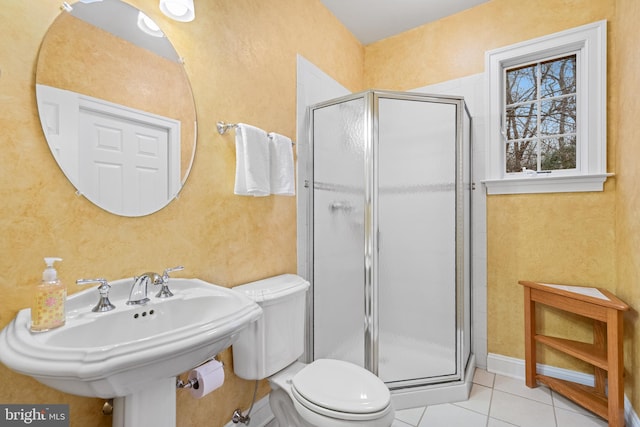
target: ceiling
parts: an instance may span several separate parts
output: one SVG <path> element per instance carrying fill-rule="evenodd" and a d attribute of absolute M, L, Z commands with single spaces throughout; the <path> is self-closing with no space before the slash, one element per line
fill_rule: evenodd
<path fill-rule="evenodd" d="M 320 0 L 356 37 L 359 41 L 365 45 L 442 18 L 470 8 L 491 0 Z"/>

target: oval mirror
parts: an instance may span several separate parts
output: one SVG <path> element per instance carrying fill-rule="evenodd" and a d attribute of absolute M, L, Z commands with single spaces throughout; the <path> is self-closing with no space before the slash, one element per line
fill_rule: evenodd
<path fill-rule="evenodd" d="M 119 0 L 81 0 L 71 6 L 65 3 L 63 12 L 55 20 L 45 35 L 38 58 L 36 74 L 36 94 L 40 120 L 48 145 L 59 166 L 78 192 L 98 206 L 114 214 L 126 216 L 142 216 L 158 211 L 174 199 L 186 181 L 194 158 L 196 143 L 196 112 L 190 85 L 180 58 L 169 41 L 156 24 L 139 10 Z"/>

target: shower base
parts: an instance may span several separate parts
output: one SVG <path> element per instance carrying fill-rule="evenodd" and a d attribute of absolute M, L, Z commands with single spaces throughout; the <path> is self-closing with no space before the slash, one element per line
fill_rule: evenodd
<path fill-rule="evenodd" d="M 398 335 L 388 334 L 383 331 L 380 335 L 380 342 L 387 344 L 380 347 L 379 362 L 379 376 L 391 389 L 393 405 L 397 409 L 403 409 L 434 404 L 449 403 L 467 400 L 471 389 L 475 365 L 475 358 L 471 355 L 465 368 L 462 380 L 443 380 L 439 382 L 434 382 L 434 377 L 443 376 L 449 373 L 455 374 L 456 370 L 455 354 L 451 348 L 431 342 L 426 342 Z M 402 386 L 402 381 L 414 379 L 425 378 L 424 382 L 406 386 Z"/>
<path fill-rule="evenodd" d="M 393 405 L 396 410 L 446 403 L 458 402 L 467 400 L 469 396 L 473 382 L 473 378 L 475 370 L 475 356 L 471 353 L 466 367 L 464 378 L 460 380 L 422 386 L 409 387 L 391 390 L 391 396 Z"/>

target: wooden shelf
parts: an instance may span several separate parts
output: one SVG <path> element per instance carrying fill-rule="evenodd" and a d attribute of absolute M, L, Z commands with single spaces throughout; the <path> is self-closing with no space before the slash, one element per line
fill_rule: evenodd
<path fill-rule="evenodd" d="M 545 385 L 586 408 L 605 419 L 608 419 L 608 408 L 607 397 L 599 393 L 592 387 L 560 379 L 538 374 L 536 377 L 539 382 Z"/>
<path fill-rule="evenodd" d="M 610 427 L 624 427 L 623 344 L 623 322 L 622 313 L 629 309 L 628 305 L 609 292 L 603 289 L 519 281 L 524 286 L 525 318 L 525 369 L 526 383 L 528 387 L 536 387 L 538 381 L 607 420 Z M 545 305 L 593 319 L 593 344 L 563 338 L 546 336 L 536 333 L 536 303 Z M 592 387 L 539 374 L 536 370 L 536 343 L 543 344 L 588 363 L 594 367 L 594 386 Z"/>
<path fill-rule="evenodd" d="M 542 335 L 536 335 L 535 340 L 540 343 L 544 344 L 591 364 L 600 368 L 606 371 L 608 368 L 606 348 L 599 348 L 594 344 L 559 338 Z"/>

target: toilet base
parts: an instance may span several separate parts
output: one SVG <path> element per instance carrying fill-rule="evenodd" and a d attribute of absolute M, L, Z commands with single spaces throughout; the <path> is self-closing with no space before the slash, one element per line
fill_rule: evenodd
<path fill-rule="evenodd" d="M 317 427 L 305 421 L 299 414 L 295 408 L 293 402 L 287 392 L 279 388 L 271 391 L 269 398 L 269 404 L 274 415 L 278 423 L 278 427 Z"/>
<path fill-rule="evenodd" d="M 272 390 L 269 396 L 269 405 L 278 423 L 278 427 L 316 427 L 304 420 L 295 408 L 291 397 L 287 389 L 290 385 L 291 380 L 295 375 L 307 365 L 299 362 L 295 362 L 272 376 L 268 380 Z"/>

